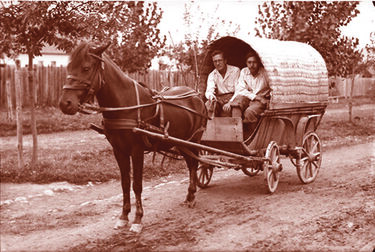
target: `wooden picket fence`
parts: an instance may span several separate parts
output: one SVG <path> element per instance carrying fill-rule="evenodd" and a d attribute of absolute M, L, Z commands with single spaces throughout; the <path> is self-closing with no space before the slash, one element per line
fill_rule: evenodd
<path fill-rule="evenodd" d="M 353 94 L 354 97 L 359 96 L 375 96 L 375 78 L 361 78 L 357 77 L 354 81 L 355 81 L 354 85 Z M 329 96 L 336 96 L 345 98 L 350 96 L 352 83 L 352 79 L 350 78 L 343 78 L 337 77 L 335 78 L 330 78 L 330 82 L 335 84 L 335 88 L 331 89 L 330 90 L 329 94 L 331 95 Z"/>
<path fill-rule="evenodd" d="M 53 65 L 49 66 L 38 65 L 34 67 L 33 76 L 33 82 L 35 86 L 35 104 L 38 106 L 58 106 L 58 102 L 62 91 L 62 87 L 66 80 L 67 72 L 66 67 L 61 66 L 59 67 Z M 204 92 L 204 87 L 197 87 L 197 79 L 193 72 L 189 72 L 185 73 L 165 70 L 150 70 L 145 73 L 139 72 L 127 74 L 132 78 L 145 84 L 152 89 L 159 90 L 165 87 L 177 86 L 182 85 L 191 87 Z M 16 104 L 15 83 L 15 66 L 5 66 L 0 68 L 0 108 L 15 108 Z M 360 78 L 355 80 L 354 91 L 354 96 L 358 96 L 375 95 L 375 78 Z M 28 72 L 27 68 L 21 68 L 20 72 L 21 76 L 21 94 L 23 107 L 30 105 L 31 90 L 28 80 Z M 350 92 L 350 87 L 351 79 L 346 79 L 336 78 L 330 80 L 336 82 L 336 90 L 330 90 L 330 96 L 337 97 L 347 97 Z"/>
<path fill-rule="evenodd" d="M 35 86 L 35 104 L 38 106 L 58 106 L 59 98 L 62 92 L 62 87 L 66 80 L 67 72 L 66 67 L 48 66 L 39 65 L 34 67 L 33 76 L 33 82 Z M 145 84 L 152 89 L 159 90 L 165 87 L 177 86 L 182 85 L 196 88 L 196 79 L 194 73 L 184 73 L 172 71 L 161 71 L 151 70 L 146 73 L 137 72 L 128 74 L 128 76 L 136 80 Z M 6 66 L 0 68 L 0 107 L 3 108 L 15 107 L 16 102 L 15 85 L 15 66 Z M 21 68 L 20 72 L 21 76 L 22 94 L 21 94 L 23 106 L 28 106 L 31 104 L 30 98 L 32 97 L 28 80 L 28 68 Z"/>

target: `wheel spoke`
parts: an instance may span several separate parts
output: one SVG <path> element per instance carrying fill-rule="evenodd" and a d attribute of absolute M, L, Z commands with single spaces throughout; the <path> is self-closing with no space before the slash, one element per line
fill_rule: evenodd
<path fill-rule="evenodd" d="M 201 171 L 199 175 L 199 181 L 202 181 L 203 173 L 202 168 L 200 168 Z"/>
<path fill-rule="evenodd" d="M 315 162 L 317 161 L 313 161 L 312 163 L 318 170 L 319 167 L 317 163 Z"/>
<path fill-rule="evenodd" d="M 306 156 L 308 155 L 308 151 L 306 149 L 304 145 L 304 148 L 302 150 Z"/>
<path fill-rule="evenodd" d="M 277 180 L 277 174 L 273 172 L 272 173 L 273 176 L 273 180 L 276 184 Z"/>
<path fill-rule="evenodd" d="M 311 161 L 309 164 L 309 176 L 310 174 L 309 178 L 313 177 L 313 166 L 311 165 Z"/>
<path fill-rule="evenodd" d="M 272 189 L 274 187 L 274 183 L 273 174 L 271 171 L 269 179 L 269 183 Z"/>
<path fill-rule="evenodd" d="M 315 158 L 321 155 L 321 152 L 320 151 L 316 152 L 312 153 L 312 154 Z"/>
<path fill-rule="evenodd" d="M 311 150 L 311 152 L 313 152 L 317 149 L 315 148 L 318 147 L 319 143 L 320 142 L 316 141 L 313 146 Z"/>
<path fill-rule="evenodd" d="M 308 162 L 307 162 L 305 167 L 304 165 L 304 178 L 307 178 L 308 174 L 308 170 L 309 168 L 310 162 Z"/>
<path fill-rule="evenodd" d="M 310 138 L 308 138 L 305 143 L 304 147 L 306 147 L 303 149 L 306 149 L 306 153 L 309 153 L 310 151 Z"/>

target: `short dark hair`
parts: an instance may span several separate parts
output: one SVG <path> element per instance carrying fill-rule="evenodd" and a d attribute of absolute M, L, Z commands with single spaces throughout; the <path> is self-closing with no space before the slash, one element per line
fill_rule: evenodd
<path fill-rule="evenodd" d="M 225 60 L 226 58 L 224 52 L 220 50 L 215 50 L 211 53 L 211 57 L 214 57 L 216 55 L 221 54 Z"/>
<path fill-rule="evenodd" d="M 251 51 L 247 53 L 245 57 L 245 61 L 250 57 L 255 57 L 258 63 L 261 63 L 260 59 L 258 55 L 255 51 Z"/>

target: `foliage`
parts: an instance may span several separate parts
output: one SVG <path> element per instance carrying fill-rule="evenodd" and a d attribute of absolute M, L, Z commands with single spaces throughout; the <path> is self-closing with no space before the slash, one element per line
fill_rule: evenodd
<path fill-rule="evenodd" d="M 0 34 L 2 42 L 0 49 L 1 52 L 7 54 L 7 56 L 14 57 L 22 53 L 30 54 L 33 56 L 37 56 L 41 55 L 41 50 L 44 44 L 56 45 L 60 49 L 71 49 L 73 45 L 73 41 L 84 34 L 85 30 L 85 20 L 83 15 L 78 14 L 80 10 L 80 5 L 74 6 L 68 2 L 37 2 L 24 2 L 14 3 L 12 2 L 9 6 L 3 6 L 0 10 Z"/>
<path fill-rule="evenodd" d="M 2 42 L 0 48 L 0 54 L 4 53 L 8 56 L 14 57 L 21 53 L 25 53 L 32 57 L 40 55 L 42 47 L 47 44 L 54 45 L 59 49 L 70 51 L 80 39 L 95 40 L 101 43 L 111 41 L 113 46 L 110 52 L 117 64 L 130 72 L 147 68 L 150 64 L 151 59 L 155 56 L 164 42 L 159 37 L 160 30 L 156 29 L 162 14 L 156 3 L 150 3 L 146 6 L 143 2 L 94 2 L 61 1 L 53 2 L 34 2 L 22 1 L 3 4 L 0 8 L 0 38 Z"/>
<path fill-rule="evenodd" d="M 372 71 L 375 71 L 375 32 L 371 32 L 370 37 L 370 44 L 367 44 L 365 48 L 366 53 L 366 57 L 365 61 L 366 61 L 369 67 L 372 67 Z"/>
<path fill-rule="evenodd" d="M 326 62 L 329 75 L 346 76 L 353 73 L 355 66 L 361 62 L 361 52 L 357 49 L 358 43 L 358 39 L 343 37 L 341 34 L 340 28 L 347 25 L 359 12 L 356 8 L 359 2 L 319 2 L 315 1 L 301 2 L 290 2 L 266 2 L 258 6 L 259 10 L 259 15 L 256 20 L 258 27 L 256 30 L 257 35 L 280 40 L 290 40 L 308 43 L 320 52 Z"/>
<path fill-rule="evenodd" d="M 175 60 L 187 70 L 191 70 L 197 74 L 199 71 L 198 66 L 201 66 L 204 59 L 204 50 L 208 45 L 212 41 L 223 35 L 232 35 L 239 31 L 239 26 L 213 15 L 207 16 L 201 9 L 199 3 L 195 3 L 193 0 L 185 4 L 184 18 L 184 22 L 187 32 L 185 35 L 185 40 L 177 44 L 170 45 L 164 52 L 164 54 Z M 216 9 L 211 12 L 211 14 L 217 12 L 219 5 L 217 3 Z"/>
<path fill-rule="evenodd" d="M 108 52 L 113 60 L 124 70 L 131 72 L 148 69 L 151 65 L 151 61 L 158 53 L 161 48 L 164 47 L 166 38 L 160 38 L 160 31 L 157 27 L 160 22 L 162 15 L 162 11 L 158 7 L 156 2 L 150 2 L 146 4 L 142 1 L 136 2 L 131 1 L 127 2 L 116 2 L 96 3 L 98 10 L 105 9 L 106 17 L 100 20 L 97 26 L 92 32 L 99 41 L 111 40 L 112 44 Z"/>

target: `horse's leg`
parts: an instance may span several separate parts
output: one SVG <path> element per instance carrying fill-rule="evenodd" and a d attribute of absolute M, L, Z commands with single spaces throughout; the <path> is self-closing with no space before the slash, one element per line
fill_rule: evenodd
<path fill-rule="evenodd" d="M 121 228 L 127 226 L 129 221 L 128 216 L 131 210 L 130 197 L 130 159 L 129 155 L 124 154 L 114 148 L 114 154 L 120 169 L 121 177 L 121 184 L 123 192 L 123 206 L 122 213 L 115 225 L 115 229 Z"/>
<path fill-rule="evenodd" d="M 144 155 L 144 151 L 142 147 L 138 147 L 140 148 L 134 148 L 136 149 L 132 154 L 133 179 L 133 190 L 135 195 L 136 203 L 136 209 L 135 218 L 130 230 L 137 233 L 141 232 L 142 228 L 142 226 L 141 222 L 143 215 L 142 198 L 141 193 L 142 195 L 143 184 L 142 186 L 143 179 L 143 175 Z"/>
<path fill-rule="evenodd" d="M 196 184 L 197 184 L 196 179 L 197 181 L 196 174 L 198 165 L 198 161 L 195 159 L 186 154 L 181 154 L 183 155 L 188 167 L 189 171 L 189 182 L 188 193 L 186 197 L 185 203 L 190 207 L 194 207 L 196 202 L 195 201 Z M 196 150 L 190 150 L 196 155 L 198 155 L 198 151 Z"/>

